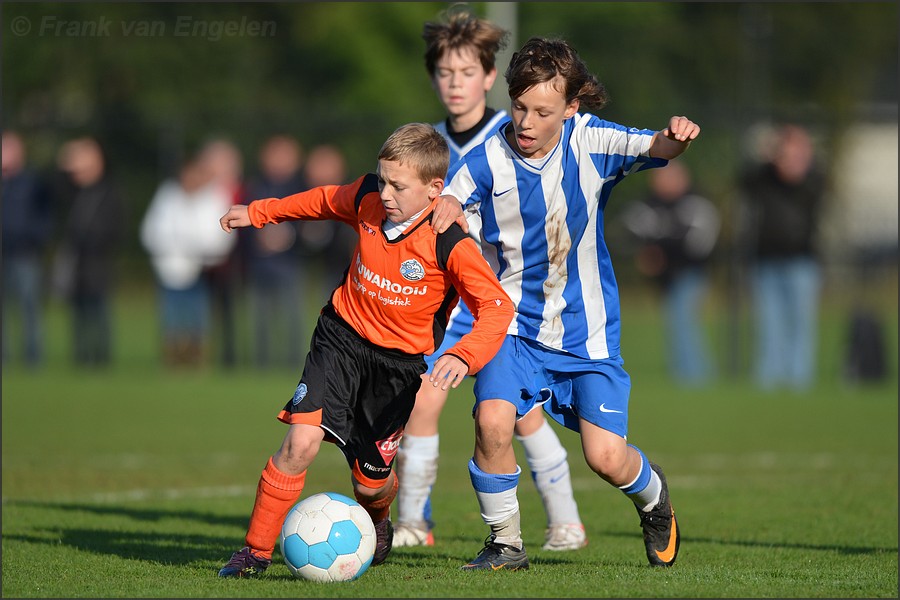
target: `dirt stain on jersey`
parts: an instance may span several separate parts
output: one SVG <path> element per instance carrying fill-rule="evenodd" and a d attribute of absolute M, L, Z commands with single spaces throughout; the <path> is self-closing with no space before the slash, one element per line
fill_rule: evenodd
<path fill-rule="evenodd" d="M 571 245 L 571 240 L 563 217 L 559 212 L 552 214 L 548 214 L 546 222 L 547 249 L 549 262 L 547 278 L 544 283 L 544 288 L 554 288 L 567 280 L 567 266 L 566 261 Z"/>

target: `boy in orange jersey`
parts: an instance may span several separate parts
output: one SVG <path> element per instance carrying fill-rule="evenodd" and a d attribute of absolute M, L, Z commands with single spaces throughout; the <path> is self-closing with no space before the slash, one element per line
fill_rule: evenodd
<path fill-rule="evenodd" d="M 399 484 L 391 468 L 426 367 L 423 356 L 440 347 L 449 314 L 461 297 L 477 317 L 473 330 L 438 358 L 429 380 L 432 386 L 457 387 L 467 374 L 475 373 L 498 351 L 513 316 L 512 303 L 473 241 L 456 224 L 439 235 L 431 227 L 431 214 L 442 191 L 450 155 L 446 141 L 430 124 L 414 123 L 397 128 L 380 149 L 376 173 L 364 175 L 351 184 L 322 186 L 281 199 L 264 199 L 233 207 L 219 220 L 224 231 L 297 219 L 333 219 L 355 227 L 360 238 L 345 276 L 320 314 L 299 385 L 277 418 L 290 426 L 279 450 L 269 458 L 260 478 L 244 546 L 219 572 L 219 577 L 252 577 L 261 574 L 269 565 L 284 518 L 301 495 L 307 470 L 324 440 L 339 445 L 351 469 L 355 497 L 371 516 L 378 535 L 372 565 L 382 564 L 391 550 L 393 533 L 389 510 Z"/>

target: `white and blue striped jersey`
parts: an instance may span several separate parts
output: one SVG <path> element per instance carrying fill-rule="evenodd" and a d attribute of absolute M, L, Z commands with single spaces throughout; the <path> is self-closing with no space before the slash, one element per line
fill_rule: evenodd
<path fill-rule="evenodd" d="M 498 110 L 477 134 L 463 146 L 459 146 L 452 138 L 447 130 L 446 120 L 433 124 L 434 128 L 444 137 L 448 144 L 450 151 L 450 172 L 454 171 L 452 166 L 463 156 L 472 149 L 478 146 L 495 133 L 508 119 L 508 113 L 503 110 Z M 474 322 L 474 318 L 471 312 L 461 299 L 450 315 L 446 330 L 444 342 L 430 357 L 426 357 L 426 361 L 430 370 L 435 360 L 441 356 L 443 350 L 450 347 L 460 338 L 471 330 Z M 470 229 L 473 220 L 469 217 Z"/>
<path fill-rule="evenodd" d="M 528 338 L 549 347 L 585 358 L 598 360 L 620 355 L 620 307 L 616 280 L 605 240 L 603 213 L 613 187 L 627 175 L 651 167 L 666 166 L 667 160 L 649 158 L 649 147 L 655 131 L 627 127 L 601 119 L 589 113 L 578 113 L 565 122 L 557 147 L 541 159 L 526 159 L 507 143 L 502 129 L 451 167 L 444 193 L 463 201 L 471 233 L 479 237 L 483 254 L 494 269 L 502 286 L 516 304 L 516 315 L 507 333 Z M 481 231 L 474 231 L 472 215 Z"/>
<path fill-rule="evenodd" d="M 495 133 L 499 128 L 508 118 L 506 111 L 502 110 L 498 110 L 493 116 L 476 135 L 463 146 L 459 146 L 452 138 L 447 129 L 446 119 L 432 126 L 444 137 L 448 144 L 450 151 L 450 163 L 452 172 L 452 167 L 458 160 L 472 149 L 482 143 L 489 137 Z"/>

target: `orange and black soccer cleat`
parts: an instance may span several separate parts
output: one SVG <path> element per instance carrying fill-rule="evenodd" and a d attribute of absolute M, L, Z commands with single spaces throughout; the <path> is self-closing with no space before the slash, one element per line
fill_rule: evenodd
<path fill-rule="evenodd" d="M 674 564 L 680 546 L 680 533 L 669 496 L 666 479 L 661 469 L 657 464 L 650 463 L 650 467 L 660 478 L 662 487 L 658 503 L 649 511 L 645 512 L 636 507 L 639 515 L 648 560 L 652 566 L 668 567 Z"/>

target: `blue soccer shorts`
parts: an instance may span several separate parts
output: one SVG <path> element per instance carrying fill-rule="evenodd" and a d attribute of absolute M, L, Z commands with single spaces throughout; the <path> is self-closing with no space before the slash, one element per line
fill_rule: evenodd
<path fill-rule="evenodd" d="M 628 406 L 631 384 L 629 375 L 624 369 L 621 357 L 598 360 L 587 359 L 545 347 L 537 342 L 517 336 L 508 335 L 498 353 L 477 375 L 474 388 L 476 406 L 484 400 L 499 399 L 514 404 L 519 419 L 538 405 L 542 405 L 545 412 L 561 425 L 573 431 L 580 432 L 579 418 L 625 438 L 627 434 Z"/>

